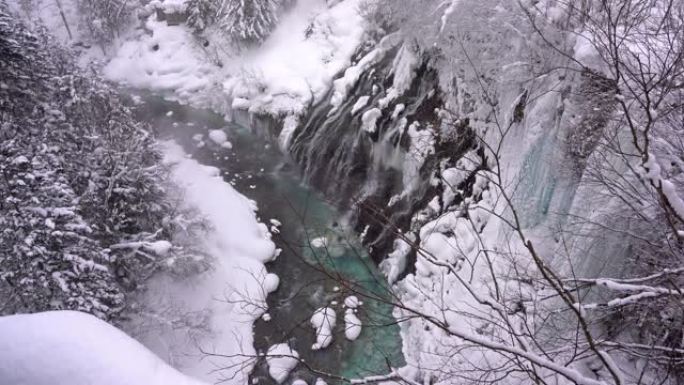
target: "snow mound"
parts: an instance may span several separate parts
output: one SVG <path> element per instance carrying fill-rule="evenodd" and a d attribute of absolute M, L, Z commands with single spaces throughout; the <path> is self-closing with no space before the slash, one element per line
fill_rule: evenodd
<path fill-rule="evenodd" d="M 345 297 L 344 303 L 345 307 L 352 309 L 354 309 L 358 307 L 361 303 L 357 297 L 355 296 L 350 296 L 346 298 Z"/>
<path fill-rule="evenodd" d="M 268 351 L 266 360 L 269 367 L 269 375 L 279 384 L 285 381 L 289 374 L 296 366 L 298 362 L 299 356 L 297 352 L 291 349 L 289 345 L 284 343 L 271 346 Z"/>
<path fill-rule="evenodd" d="M 349 340 L 353 341 L 357 339 L 361 332 L 362 328 L 362 324 L 359 318 L 355 314 L 353 309 L 347 309 L 345 313 L 345 318 L 344 316 L 345 324 L 345 337 Z"/>
<path fill-rule="evenodd" d="M 227 140 L 227 134 L 222 130 L 217 130 L 219 129 L 215 130 L 210 130 L 209 133 L 209 138 L 215 143 L 219 145 L 221 145 L 228 141 Z"/>
<path fill-rule="evenodd" d="M 333 337 L 333 330 L 336 324 L 336 315 L 334 310 L 328 306 L 324 308 L 321 308 L 315 311 L 310 321 L 312 326 L 316 332 L 316 342 L 312 346 L 312 350 L 318 350 L 326 348 L 332 343 Z"/>
<path fill-rule="evenodd" d="M 118 329 L 89 314 L 71 311 L 53 311 L 43 313 L 16 315 L 0 317 L 0 383 L 15 385 L 201 385 L 202 383 L 188 377 L 169 366 L 142 345 Z"/>
<path fill-rule="evenodd" d="M 362 129 L 369 133 L 375 133 L 377 129 L 377 120 L 382 116 L 382 112 L 379 108 L 374 108 L 367 111 L 363 114 L 361 119 L 362 123 Z"/>
<path fill-rule="evenodd" d="M 207 61 L 204 54 L 195 42 L 190 30 L 183 26 L 169 26 L 162 22 L 151 19 L 146 22 L 146 27 L 152 35 L 142 34 L 123 43 L 114 57 L 103 70 L 105 76 L 111 80 L 128 84 L 135 87 L 144 88 L 159 91 L 171 91 L 180 96 L 187 96 L 211 86 L 211 76 L 218 68 Z"/>
<path fill-rule="evenodd" d="M 311 246 L 315 248 L 323 248 L 327 246 L 328 245 L 328 241 L 326 237 L 318 237 L 311 240 Z"/>
<path fill-rule="evenodd" d="M 269 272 L 264 279 L 264 285 L 263 283 L 265 290 L 269 293 L 271 293 L 276 291 L 280 283 L 279 278 L 276 274 L 270 273 Z"/>

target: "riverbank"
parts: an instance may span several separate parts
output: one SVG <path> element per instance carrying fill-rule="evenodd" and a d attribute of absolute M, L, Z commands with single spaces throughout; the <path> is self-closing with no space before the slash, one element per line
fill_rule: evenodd
<path fill-rule="evenodd" d="M 379 299 L 389 295 L 383 278 L 360 246 L 356 235 L 345 229 L 344 218 L 315 191 L 303 185 L 296 167 L 268 140 L 253 133 L 247 128 L 228 124 L 220 115 L 152 97 L 144 97 L 145 103 L 137 108 L 139 116 L 153 125 L 161 138 L 176 140 L 186 154 L 210 170 L 258 206 L 257 219 L 270 227 L 274 243 L 282 250 L 276 260 L 266 263 L 266 269 L 279 277 L 278 290 L 267 296 L 267 315 L 258 319 L 254 326 L 254 346 L 257 353 L 263 353 L 272 345 L 285 342 L 290 344 L 309 365 L 318 370 L 353 378 L 390 372 L 389 363 L 394 367 L 402 366 L 401 339 L 398 326 L 386 327 L 395 323 L 391 306 L 362 297 L 357 313 L 362 325 L 358 339 L 352 342 L 345 337 L 345 300 L 356 288 L 369 293 L 376 293 Z M 317 336 L 308 321 L 317 309 L 330 306 L 337 314 L 338 323 L 333 330 L 333 342 L 328 348 L 315 351 L 311 349 Z M 250 360 L 247 367 L 257 363 L 252 378 L 260 383 L 271 383 L 265 361 Z M 290 378 L 302 378 L 313 384 L 317 377 L 301 365 Z M 170 356 L 162 345 L 156 342 L 151 348 L 163 356 Z M 312 243 L 320 246 L 322 241 L 326 247 L 312 247 Z M 160 285 L 156 290 L 165 291 Z"/>

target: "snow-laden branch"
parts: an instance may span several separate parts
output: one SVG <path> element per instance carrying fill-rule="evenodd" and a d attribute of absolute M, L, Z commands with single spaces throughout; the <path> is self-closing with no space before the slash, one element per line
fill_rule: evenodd
<path fill-rule="evenodd" d="M 646 159 L 641 166 L 640 176 L 647 181 L 661 193 L 662 197 L 665 201 L 666 205 L 671 209 L 672 213 L 676 216 L 680 223 L 684 223 L 684 201 L 679 194 L 675 186 L 670 180 L 663 178 L 660 165 L 658 164 L 656 156 L 652 153 L 649 152 Z M 684 235 L 681 231 L 677 233 L 680 236 Z"/>
<path fill-rule="evenodd" d="M 637 303 L 642 300 L 666 295 L 673 296 L 680 296 L 684 295 L 684 288 L 678 288 L 670 289 L 666 287 L 631 284 L 618 282 L 610 279 L 599 278 L 597 279 L 581 279 L 574 281 L 587 284 L 594 286 L 604 287 L 610 290 L 620 292 L 634 293 L 620 298 L 616 298 L 604 303 L 596 303 L 584 304 L 576 303 L 574 306 L 578 309 L 588 310 L 602 308 L 619 307 Z"/>
<path fill-rule="evenodd" d="M 531 363 L 550 370 L 563 376 L 575 383 L 581 385 L 607 385 L 606 382 L 588 378 L 583 375 L 578 371 L 564 364 L 560 364 L 528 351 L 512 346 L 500 343 L 467 333 L 454 327 L 449 327 L 448 331 L 455 336 L 472 343 L 494 351 L 508 353 L 527 360 Z"/>

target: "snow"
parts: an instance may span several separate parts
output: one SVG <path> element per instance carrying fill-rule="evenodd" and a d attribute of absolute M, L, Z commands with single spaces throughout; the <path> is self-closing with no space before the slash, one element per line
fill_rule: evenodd
<path fill-rule="evenodd" d="M 326 348 L 332 343 L 333 337 L 333 330 L 336 324 L 336 315 L 334 309 L 328 307 L 324 307 L 315 311 L 310 321 L 310 323 L 315 330 L 316 334 L 316 342 L 312 346 L 312 350 L 318 350 Z"/>
<path fill-rule="evenodd" d="M 169 26 L 164 22 L 158 22 L 153 17 L 145 23 L 146 28 L 151 31 L 151 35 L 143 33 L 128 38 L 118 49 L 115 56 L 103 69 L 103 73 L 107 78 L 136 87 L 159 91 L 170 91 L 181 97 L 191 95 L 199 90 L 208 88 L 212 85 L 211 74 L 215 72 L 217 67 L 204 58 L 205 55 L 195 42 L 190 30 L 183 26 Z"/>
<path fill-rule="evenodd" d="M 312 239 L 310 243 L 312 247 L 317 248 L 323 248 L 327 246 L 328 245 L 328 241 L 326 237 L 319 237 Z"/>
<path fill-rule="evenodd" d="M 377 130 L 377 120 L 382 116 L 382 112 L 379 108 L 374 108 L 367 111 L 363 114 L 361 118 L 362 124 L 362 129 L 369 133 L 375 133 Z"/>
<path fill-rule="evenodd" d="M 203 383 L 182 374 L 165 363 L 142 345 L 118 329 L 88 314 L 70 311 L 55 311 L 42 313 L 15 315 L 0 318 L 0 376 L 2 384 L 25 385 L 200 385 Z"/>
<path fill-rule="evenodd" d="M 12 160 L 12 164 L 15 165 L 19 165 L 29 163 L 28 157 L 21 155 L 16 157 Z"/>
<path fill-rule="evenodd" d="M 378 43 L 376 47 L 362 58 L 357 64 L 346 69 L 343 76 L 333 82 L 334 90 L 330 103 L 334 107 L 331 112 L 341 105 L 343 101 L 347 98 L 348 94 L 358 81 L 363 73 L 369 68 L 380 61 L 389 50 L 397 46 L 402 41 L 400 33 L 393 33 L 386 36 Z"/>
<path fill-rule="evenodd" d="M 357 297 L 355 296 L 349 296 L 345 298 L 344 303 L 345 307 L 353 309 L 356 309 L 361 303 Z"/>
<path fill-rule="evenodd" d="M 264 286 L 265 290 L 269 293 L 275 292 L 278 288 L 280 282 L 279 278 L 276 274 L 270 273 L 268 273 L 265 278 L 264 281 Z"/>
<path fill-rule="evenodd" d="M 256 354 L 253 345 L 252 323 L 267 311 L 266 296 L 269 290 L 277 287 L 277 278 L 267 272 L 264 263 L 273 260 L 278 254 L 274 244 L 265 233 L 265 226 L 256 220 L 256 204 L 236 191 L 210 168 L 202 165 L 195 160 L 187 157 L 180 146 L 172 142 L 165 142 L 160 144 L 164 154 L 164 163 L 170 167 L 172 181 L 178 188 L 178 194 L 182 198 L 180 209 L 191 209 L 206 220 L 208 229 L 196 235 L 196 242 L 209 259 L 212 268 L 185 278 L 172 274 L 160 274 L 150 279 L 140 307 L 153 311 L 139 314 L 126 325 L 144 345 L 185 373 L 211 383 L 228 378 L 227 384 L 244 384 L 251 367 L 234 366 L 243 359 L 223 357 L 207 357 L 202 351 L 227 356 L 242 354 Z M 202 327 L 189 333 L 188 329 L 176 327 L 177 319 L 192 315 L 203 315 Z M 242 368 L 236 374 L 236 367 Z"/>
<path fill-rule="evenodd" d="M 419 60 L 417 56 L 408 45 L 404 44 L 401 48 L 393 63 L 392 69 L 393 75 L 394 73 L 392 86 L 388 89 L 385 97 L 378 101 L 378 106 L 383 109 L 385 108 L 393 101 L 410 89 L 411 84 L 416 76 L 416 70 L 419 64 Z"/>
<path fill-rule="evenodd" d="M 370 99 L 370 96 L 361 96 L 356 102 L 352 108 L 351 113 L 353 115 L 355 114 L 367 105 Z"/>
<path fill-rule="evenodd" d="M 268 351 L 266 359 L 269 369 L 269 375 L 279 384 L 285 381 L 289 374 L 297 365 L 299 356 L 297 352 L 290 348 L 288 344 L 283 343 L 271 346 Z"/>
<path fill-rule="evenodd" d="M 405 105 L 400 103 L 396 105 L 391 117 L 392 117 L 393 120 L 398 118 L 398 117 L 405 109 Z"/>
<path fill-rule="evenodd" d="M 227 134 L 222 130 L 216 129 L 218 130 L 210 130 L 208 135 L 211 140 L 215 143 L 219 145 L 221 145 L 227 142 L 228 138 L 227 139 Z"/>
<path fill-rule="evenodd" d="M 225 48 L 225 41 L 218 35 L 208 36 L 209 47 L 202 47 L 185 26 L 168 26 L 152 17 L 144 24 L 151 34 L 139 33 L 128 37 L 104 69 L 105 77 L 137 87 L 170 92 L 178 98 L 200 104 L 208 98 L 213 106 L 227 113 L 226 107 L 287 117 L 300 115 L 312 102 L 323 97 L 331 87 L 333 77 L 348 67 L 352 56 L 360 44 L 364 30 L 364 22 L 358 11 L 361 0 L 346 0 L 329 8 L 325 0 L 300 0 L 289 13 L 283 15 L 276 29 L 260 47 L 238 53 Z M 281 147 L 286 145 L 291 129 L 282 131 Z"/>
<path fill-rule="evenodd" d="M 452 1 L 444 2 L 449 4 L 442 14 L 441 18 L 440 33 L 442 33 L 445 29 L 447 25 L 449 18 L 454 12 L 456 10 L 456 6 L 459 4 L 460 0 L 450 0 Z"/>
<path fill-rule="evenodd" d="M 163 240 L 153 242 L 148 242 L 144 243 L 143 247 L 147 250 L 152 252 L 158 256 L 165 257 L 171 249 L 173 245 L 169 241 Z"/>
<path fill-rule="evenodd" d="M 353 309 L 347 309 L 345 313 L 345 318 L 344 316 L 345 324 L 345 336 L 348 340 L 353 341 L 357 339 L 360 335 L 362 328 L 362 324 L 359 318 L 355 314 Z"/>
<path fill-rule="evenodd" d="M 600 72 L 604 69 L 604 63 L 593 41 L 593 36 L 589 31 L 585 31 L 582 33 L 576 34 L 576 40 L 573 48 L 574 52 L 574 57 L 578 62 L 587 67 Z"/>

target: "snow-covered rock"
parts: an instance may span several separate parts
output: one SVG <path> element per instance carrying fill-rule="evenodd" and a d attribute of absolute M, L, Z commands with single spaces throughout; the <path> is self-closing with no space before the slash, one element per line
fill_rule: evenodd
<path fill-rule="evenodd" d="M 328 241 L 326 237 L 318 237 L 311 240 L 311 246 L 315 248 L 323 248 L 327 246 L 328 242 Z"/>
<path fill-rule="evenodd" d="M 328 307 L 322 308 L 315 311 L 310 321 L 310 322 L 316 333 L 316 342 L 312 346 L 312 350 L 319 350 L 327 347 L 332 343 L 333 337 L 333 330 L 336 324 L 336 315 L 334 309 Z"/>
<path fill-rule="evenodd" d="M 203 385 L 200 381 L 192 379 L 172 368 L 142 345 L 118 329 L 95 317 L 85 313 L 69 311 L 55 311 L 42 313 L 15 315 L 0 318 L 0 383 L 11 385 Z"/>
<path fill-rule="evenodd" d="M 363 114 L 361 118 L 362 122 L 362 129 L 369 133 L 375 133 L 377 130 L 377 120 L 382 116 L 382 112 L 379 108 L 374 108 L 367 111 Z"/>
<path fill-rule="evenodd" d="M 227 142 L 227 134 L 222 130 L 217 130 L 219 129 L 215 130 L 210 130 L 209 133 L 209 138 L 215 143 L 219 145 L 221 145 Z"/>
<path fill-rule="evenodd" d="M 345 313 L 345 318 L 344 316 L 345 324 L 345 336 L 347 339 L 352 341 L 357 339 L 361 332 L 362 328 L 362 324 L 359 318 L 355 314 L 353 309 L 347 309 Z"/>
<path fill-rule="evenodd" d="M 264 279 L 264 286 L 265 290 L 269 293 L 276 291 L 278 287 L 280 282 L 279 278 L 276 274 L 270 273 L 269 272 Z"/>
<path fill-rule="evenodd" d="M 268 351 L 266 359 L 269 369 L 269 375 L 279 384 L 285 381 L 289 374 L 297 365 L 299 358 L 299 356 L 297 352 L 290 348 L 288 344 L 283 343 L 271 346 Z"/>
<path fill-rule="evenodd" d="M 352 309 L 354 309 L 358 307 L 361 304 L 359 300 L 356 296 L 347 296 L 349 297 L 345 298 L 344 303 L 345 307 Z"/>

